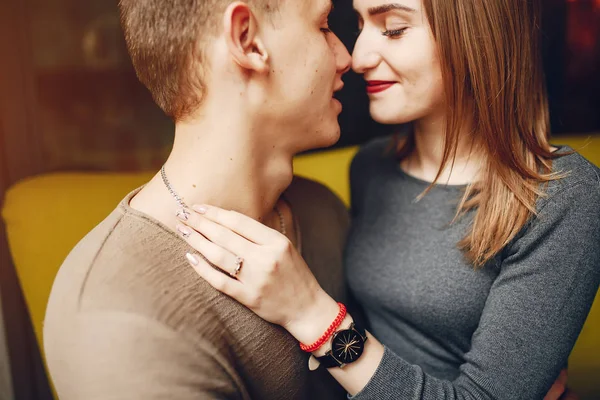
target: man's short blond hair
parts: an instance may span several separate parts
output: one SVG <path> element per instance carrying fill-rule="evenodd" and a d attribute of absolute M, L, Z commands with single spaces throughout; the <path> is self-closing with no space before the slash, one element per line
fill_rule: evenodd
<path fill-rule="evenodd" d="M 121 16 L 121 22 L 130 56 L 138 78 L 150 91 L 155 101 L 162 110 L 176 121 L 183 119 L 199 107 L 206 89 L 203 81 L 205 58 L 203 48 L 206 41 L 197 38 L 209 39 L 217 34 L 222 24 L 221 17 L 232 0 L 120 0 L 119 5 Z M 258 12 L 270 14 L 278 10 L 281 0 L 251 0 L 247 2 Z"/>

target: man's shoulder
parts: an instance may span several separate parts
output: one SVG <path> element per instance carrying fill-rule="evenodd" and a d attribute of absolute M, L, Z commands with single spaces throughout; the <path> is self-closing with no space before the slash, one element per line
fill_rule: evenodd
<path fill-rule="evenodd" d="M 311 205 L 320 204 L 326 205 L 326 206 L 344 209 L 345 205 L 341 199 L 328 187 L 320 182 L 299 176 L 295 176 L 291 184 L 285 192 L 285 196 L 291 200 L 299 200 Z"/>
<path fill-rule="evenodd" d="M 302 254 L 313 273 L 325 291 L 338 300 L 343 301 L 345 294 L 343 274 L 343 253 L 350 222 L 349 214 L 345 205 L 332 191 L 322 184 L 303 178 L 295 178 L 285 195 L 299 224 L 299 231 L 301 232 Z"/>
<path fill-rule="evenodd" d="M 292 206 L 293 211 L 296 216 L 304 226 L 308 225 L 315 226 L 326 225 L 330 228 L 336 228 L 344 234 L 348 228 L 349 224 L 349 217 L 348 210 L 344 202 L 329 188 L 323 184 L 312 180 L 296 176 L 285 193 L 286 198 Z"/>
<path fill-rule="evenodd" d="M 190 250 L 187 244 L 174 233 L 135 214 L 128 213 L 117 209 L 85 237 L 75 247 L 62 265 L 54 283 L 46 315 L 46 323 L 54 319 L 77 318 L 83 315 L 98 313 L 127 313 L 150 319 L 176 330 L 184 330 L 205 327 L 210 320 L 218 321 L 213 305 L 226 300 L 226 296 L 220 294 L 198 276 L 185 260 L 185 253 Z"/>

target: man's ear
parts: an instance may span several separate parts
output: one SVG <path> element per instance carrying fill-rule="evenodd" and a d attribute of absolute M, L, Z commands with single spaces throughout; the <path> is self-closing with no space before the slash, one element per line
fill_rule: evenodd
<path fill-rule="evenodd" d="M 224 28 L 224 32 L 229 51 L 235 62 L 243 68 L 261 73 L 267 72 L 269 68 L 268 61 L 269 57 L 267 52 L 261 39 L 258 35 L 258 21 L 247 3 L 238 1 L 229 5 L 225 11 L 223 24 Z"/>

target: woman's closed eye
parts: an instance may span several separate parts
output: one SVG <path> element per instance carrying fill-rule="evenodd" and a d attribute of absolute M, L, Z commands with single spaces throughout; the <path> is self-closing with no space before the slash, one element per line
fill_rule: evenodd
<path fill-rule="evenodd" d="M 395 39 L 400 38 L 406 31 L 409 28 L 404 28 L 388 30 L 387 29 L 381 33 L 388 38 Z"/>

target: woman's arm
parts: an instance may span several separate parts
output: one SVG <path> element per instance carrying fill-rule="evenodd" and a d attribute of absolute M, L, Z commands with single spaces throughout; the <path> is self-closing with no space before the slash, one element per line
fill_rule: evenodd
<path fill-rule="evenodd" d="M 506 256 L 499 275 L 492 288 L 478 327 L 472 339 L 472 348 L 465 356 L 465 362 L 460 368 L 460 376 L 453 382 L 437 379 L 424 373 L 418 366 L 410 364 L 371 338 L 362 357 L 355 363 L 341 369 L 330 369 L 332 375 L 357 399 L 403 398 L 408 399 L 541 399 L 566 363 L 569 354 L 582 327 L 600 282 L 600 196 L 598 184 L 579 183 L 552 197 Z M 266 320 L 282 325 L 301 342 L 310 343 L 320 336 L 335 317 L 337 310 L 336 303 L 322 291 L 301 258 L 281 235 L 244 216 L 212 207 L 206 207 L 186 222 L 200 233 L 188 237 L 189 243 L 214 264 L 229 273 L 233 272 L 235 255 L 244 257 L 243 267 L 237 280 L 220 273 L 199 258 L 194 268 L 212 285 L 246 305 Z"/>

